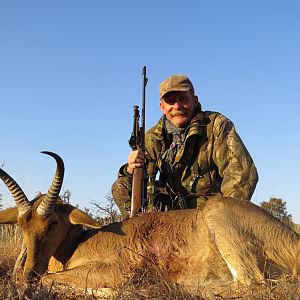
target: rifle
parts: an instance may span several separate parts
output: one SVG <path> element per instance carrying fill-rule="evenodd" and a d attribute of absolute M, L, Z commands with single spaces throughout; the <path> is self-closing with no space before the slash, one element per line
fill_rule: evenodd
<path fill-rule="evenodd" d="M 145 95 L 146 85 L 148 80 L 146 76 L 146 66 L 143 67 L 142 76 L 142 121 L 140 127 L 139 120 L 139 107 L 134 105 L 134 112 L 133 131 L 130 139 L 129 144 L 133 150 L 141 150 L 144 154 L 145 150 Z M 139 210 L 144 206 L 145 202 L 145 188 L 144 184 L 145 184 L 146 171 L 145 167 L 136 168 L 133 173 L 132 188 L 131 202 L 130 217 L 136 215 Z"/>

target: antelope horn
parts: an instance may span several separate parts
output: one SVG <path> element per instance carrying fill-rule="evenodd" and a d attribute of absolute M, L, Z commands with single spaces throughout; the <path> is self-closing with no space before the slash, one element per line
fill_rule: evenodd
<path fill-rule="evenodd" d="M 4 170 L 0 168 L 0 177 L 11 193 L 16 203 L 17 208 L 20 216 L 26 213 L 31 207 L 30 203 L 28 199 L 23 191 L 11 176 L 7 174 Z"/>
<path fill-rule="evenodd" d="M 42 201 L 39 205 L 37 209 L 37 213 L 41 216 L 47 216 L 51 214 L 58 198 L 63 183 L 64 173 L 64 164 L 62 158 L 58 155 L 52 152 L 47 151 L 43 151 L 40 153 L 46 154 L 53 157 L 56 161 L 57 165 L 55 176 L 49 189 L 47 193 Z"/>

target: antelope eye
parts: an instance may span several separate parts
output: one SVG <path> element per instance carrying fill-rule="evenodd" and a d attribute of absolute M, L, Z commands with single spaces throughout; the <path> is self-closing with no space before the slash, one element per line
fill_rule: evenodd
<path fill-rule="evenodd" d="M 57 226 L 57 221 L 53 221 L 55 222 L 50 223 L 47 230 L 48 231 L 54 230 Z"/>

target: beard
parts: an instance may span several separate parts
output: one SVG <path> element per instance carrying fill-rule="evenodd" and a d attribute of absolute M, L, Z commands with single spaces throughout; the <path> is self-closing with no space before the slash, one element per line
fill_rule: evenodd
<path fill-rule="evenodd" d="M 169 113 L 171 117 L 181 116 L 185 117 L 183 116 L 187 116 L 187 111 L 184 109 L 180 109 L 182 110 L 173 110 Z"/>

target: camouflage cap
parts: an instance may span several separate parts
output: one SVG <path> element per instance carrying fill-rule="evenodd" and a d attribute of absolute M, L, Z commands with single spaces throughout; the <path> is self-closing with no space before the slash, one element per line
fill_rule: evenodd
<path fill-rule="evenodd" d="M 179 74 L 175 74 L 177 75 L 172 75 L 160 83 L 160 98 L 161 98 L 168 93 L 172 91 L 187 91 L 191 90 L 194 94 L 194 88 L 192 83 L 189 78 L 185 75 Z"/>

